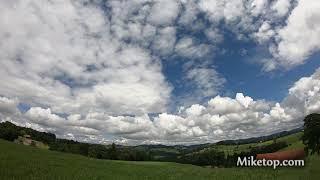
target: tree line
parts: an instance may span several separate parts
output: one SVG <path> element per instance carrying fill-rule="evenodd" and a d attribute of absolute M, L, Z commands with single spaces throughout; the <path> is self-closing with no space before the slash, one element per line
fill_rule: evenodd
<path fill-rule="evenodd" d="M 151 155 L 147 152 L 142 151 L 134 149 L 130 149 L 129 147 L 120 146 L 114 145 L 116 144 L 109 145 L 93 144 L 74 141 L 73 140 L 61 139 L 56 138 L 55 134 L 37 131 L 30 128 L 22 127 L 16 125 L 7 121 L 7 122 L 0 123 L 0 138 L 10 141 L 13 141 L 19 137 L 19 136 L 30 135 L 31 139 L 42 142 L 48 145 L 50 150 L 58 151 L 63 152 L 83 155 L 88 157 L 100 159 L 122 160 L 137 161 L 143 161 L 152 160 Z"/>

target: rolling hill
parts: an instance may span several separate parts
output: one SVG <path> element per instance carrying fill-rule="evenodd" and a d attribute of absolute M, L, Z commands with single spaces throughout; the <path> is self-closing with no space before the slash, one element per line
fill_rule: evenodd
<path fill-rule="evenodd" d="M 79 180 L 96 179 L 238 179 L 300 179 L 319 179 L 320 175 L 319 169 L 320 165 L 320 156 L 311 156 L 307 158 L 306 167 L 279 168 L 275 170 L 271 168 L 206 168 L 190 165 L 167 162 L 147 162 L 125 161 L 101 160 L 88 158 L 83 156 L 46 150 L 14 143 L 2 140 L 0 140 L 0 175 L 1 179 L 34 179 L 49 179 L 75 179 Z M 300 143 L 299 134 L 295 134 L 283 138 L 291 144 L 288 148 L 294 148 Z"/>

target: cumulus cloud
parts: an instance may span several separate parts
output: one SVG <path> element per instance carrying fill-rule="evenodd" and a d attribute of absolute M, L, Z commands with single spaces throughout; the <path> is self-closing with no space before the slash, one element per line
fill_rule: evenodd
<path fill-rule="evenodd" d="M 286 22 L 286 25 L 278 30 L 277 31 L 276 45 L 271 45 L 271 53 L 273 54 L 274 58 L 268 62 L 266 62 L 265 69 L 266 71 L 270 71 L 280 67 L 283 67 L 289 69 L 296 66 L 303 64 L 311 55 L 319 50 L 320 46 L 320 36 L 319 38 L 320 30 L 319 26 L 320 20 L 320 12 L 319 14 L 320 3 L 319 1 L 303 0 L 299 0 L 297 5 L 292 11 Z M 273 7 L 281 14 L 286 14 L 288 10 L 288 3 L 291 1 L 282 1 L 278 0 Z"/>
<path fill-rule="evenodd" d="M 308 0 L 300 1 L 299 2 L 298 6 L 293 10 L 287 22 L 287 26 L 279 31 L 280 39 L 281 39 L 277 49 L 280 57 L 284 59 L 283 61 L 292 66 L 301 63 L 312 53 L 320 48 L 320 27 L 319 29 L 320 21 L 320 12 L 318 11 L 320 7 L 320 2 L 316 1 L 312 1 L 310 4 Z"/>
<path fill-rule="evenodd" d="M 263 43 L 267 42 L 268 41 L 273 37 L 275 36 L 275 32 L 272 28 L 270 24 L 268 22 L 264 22 L 260 27 L 258 31 L 254 35 L 258 42 L 262 44 Z"/>
<path fill-rule="evenodd" d="M 290 6 L 291 8 L 290 2 L 291 4 L 291 0 L 278 0 L 276 1 L 275 1 L 271 7 L 272 10 L 276 11 L 276 12 L 278 16 L 282 16 L 286 15 L 289 11 Z"/>
<path fill-rule="evenodd" d="M 234 21 L 238 18 L 242 17 L 245 12 L 245 8 L 244 5 L 245 5 L 242 0 L 229 1 L 223 0 L 224 1 L 216 0 L 201 0 L 199 3 L 199 7 L 202 11 L 206 12 L 211 21 L 217 21 L 224 20 L 228 22 Z"/>
<path fill-rule="evenodd" d="M 239 0 L 230 1 L 222 0 L 202 0 L 198 1 L 190 0 L 159 1 L 155 0 L 145 0 L 143 1 L 112 1 L 108 4 L 112 7 L 111 17 L 118 17 L 116 18 L 111 18 L 111 30 L 118 38 L 133 41 L 138 43 L 144 47 L 148 47 L 152 41 L 155 52 L 162 55 L 168 55 L 174 48 L 176 53 L 188 57 L 201 57 L 212 50 L 208 44 L 201 42 L 195 44 L 194 38 L 190 37 L 183 38 L 176 38 L 173 32 L 177 32 L 177 27 L 173 24 L 181 25 L 185 28 L 192 31 L 203 31 L 208 39 L 214 45 L 221 43 L 223 38 L 216 27 L 222 27 L 234 33 L 239 40 L 244 40 L 251 38 L 269 47 L 272 58 L 263 61 L 263 70 L 270 71 L 284 67 L 290 69 L 304 63 L 308 57 L 319 50 L 319 44 L 317 35 L 319 34 L 317 27 L 319 3 L 311 0 L 277 0 L 273 1 L 263 0 L 251 0 L 247 1 Z M 203 17 L 209 26 L 200 25 L 203 19 L 198 17 Z M 171 27 L 170 32 L 163 32 L 165 27 Z M 308 42 L 305 46 L 301 46 L 301 42 Z M 178 39 L 176 46 L 174 44 L 176 39 Z M 298 33 L 300 32 L 309 32 L 307 33 Z"/>
<path fill-rule="evenodd" d="M 23 1 L 1 2 L 1 24 L 0 36 L 4 43 L 0 44 L 1 48 L 0 52 L 1 64 L 0 74 L 3 82 L 0 88 L 0 94 L 4 94 L 9 97 L 19 97 L 22 102 L 38 106 L 51 107 L 53 112 L 62 113 L 74 113 L 78 111 L 82 113 L 89 113 L 91 109 L 116 113 L 134 114 L 163 111 L 170 95 L 170 87 L 166 82 L 161 70 L 161 65 L 151 56 L 149 51 L 135 45 L 126 44 L 120 39 L 114 37 L 110 30 L 118 24 L 110 20 L 104 14 L 103 10 L 95 4 L 83 5 L 81 1 L 77 2 L 71 1 L 59 1 L 53 2 L 47 1 L 35 2 L 29 1 Z M 140 32 L 139 26 L 130 26 L 130 34 L 134 36 Z"/>
<path fill-rule="evenodd" d="M 304 77 L 299 80 L 295 82 L 294 86 L 289 89 L 289 93 L 287 97 L 285 98 L 284 103 L 286 106 L 298 112 L 303 112 L 303 114 L 308 114 L 312 113 L 319 112 L 320 105 L 319 102 L 320 98 L 319 93 L 320 85 L 319 87 L 320 79 L 320 69 L 318 69 L 314 74 L 309 77 Z"/>
<path fill-rule="evenodd" d="M 251 11 L 254 16 L 257 16 L 263 13 L 263 11 L 265 11 L 268 7 L 269 1 L 267 0 L 253 0 L 251 4 Z"/>
<path fill-rule="evenodd" d="M 179 2 L 176 0 L 158 0 L 156 1 L 155 1 L 151 9 L 150 15 L 148 20 L 153 24 L 158 25 L 171 25 L 178 15 L 180 7 L 180 2 Z"/>
<path fill-rule="evenodd" d="M 202 114 L 202 113 L 205 109 L 205 107 L 201 105 L 197 104 L 195 104 L 190 107 L 191 108 L 186 109 L 186 114 L 189 116 L 198 116 Z"/>
<path fill-rule="evenodd" d="M 302 118 L 309 113 L 320 111 L 319 96 L 320 98 L 320 68 L 314 74 L 308 77 L 304 77 L 297 81 L 288 91 L 287 97 L 281 102 L 270 102 L 263 100 L 256 100 L 241 93 L 237 93 L 235 98 L 216 96 L 203 105 L 197 104 L 192 105 L 186 108 L 181 108 L 178 114 L 162 113 L 151 119 L 148 115 L 134 116 L 113 116 L 106 113 L 91 112 L 84 116 L 77 114 L 73 114 L 65 118 L 53 113 L 50 108 L 32 107 L 25 113 L 20 113 L 13 116 L 11 112 L 16 104 L 12 99 L 2 97 L 0 102 L 1 106 L 1 118 L 34 128 L 54 132 L 62 137 L 73 138 L 86 141 L 105 143 L 110 142 L 110 136 L 115 137 L 114 141 L 121 143 L 137 144 L 142 143 L 188 144 L 210 142 L 227 139 L 244 138 L 263 135 L 299 127 L 303 124 Z M 7 109 L 12 109 L 9 114 Z"/>
<path fill-rule="evenodd" d="M 236 100 L 242 105 L 246 108 L 248 108 L 248 107 L 251 103 L 253 100 L 251 97 L 247 96 L 245 96 L 241 93 L 237 93 L 236 96 Z"/>
<path fill-rule="evenodd" d="M 197 10 L 205 14 L 208 20 L 214 25 L 223 24 L 241 40 L 248 38 L 248 34 L 255 40 L 262 44 L 269 46 L 269 50 L 272 58 L 263 61 L 264 65 L 263 70 L 267 71 L 271 71 L 282 68 L 291 69 L 306 62 L 311 55 L 319 51 L 319 12 L 319 2 L 310 0 L 300 0 L 296 1 L 288 0 L 277 0 L 272 2 L 265 0 L 256 0 L 244 1 L 240 0 L 232 1 L 202 0 L 197 3 Z"/>
<path fill-rule="evenodd" d="M 179 23 L 186 26 L 194 25 L 196 20 L 197 20 L 197 16 L 199 12 L 196 1 L 190 0 L 182 0 L 181 3 L 181 4 L 183 8 L 180 9 L 182 9 L 181 12 L 179 19 Z"/>

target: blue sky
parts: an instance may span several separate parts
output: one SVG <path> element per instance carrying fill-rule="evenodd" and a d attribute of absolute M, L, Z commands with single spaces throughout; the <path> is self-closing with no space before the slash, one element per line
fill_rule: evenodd
<path fill-rule="evenodd" d="M 0 48 L 0 121 L 12 121 L 16 124 L 54 133 L 59 137 L 97 143 L 146 144 L 191 144 L 213 142 L 226 139 L 245 138 L 259 136 L 300 127 L 304 116 L 314 112 L 320 112 L 320 53 L 320 16 L 319 12 L 320 1 L 306 0 L 124 0 L 84 0 L 44 1 L 29 0 L 25 1 L 0 1 L 0 24 Z"/>
<path fill-rule="evenodd" d="M 219 49 L 210 54 L 200 59 L 200 63 L 195 62 L 195 66 L 199 65 L 203 61 L 209 62 L 207 66 L 209 67 L 213 67 L 227 80 L 223 89 L 220 90 L 219 95 L 228 96 L 235 96 L 236 92 L 241 92 L 254 98 L 255 99 L 264 99 L 277 102 L 280 101 L 287 96 L 288 90 L 294 83 L 302 77 L 309 76 L 320 66 L 319 53 L 316 53 L 306 59 L 306 63 L 294 68 L 287 70 L 279 69 L 272 72 L 263 72 L 260 61 L 271 56 L 271 55 L 268 51 L 268 47 L 266 46 L 250 40 L 240 40 L 236 39 L 235 35 L 230 32 L 226 31 L 224 37 L 224 41 L 216 47 Z M 173 95 L 178 97 L 185 94 L 192 93 L 193 91 L 192 87 L 188 86 L 189 82 L 184 77 L 185 70 L 183 65 L 189 60 L 183 57 L 172 55 L 174 56 L 164 57 L 163 66 L 163 71 L 167 79 L 174 86 Z M 201 31 L 192 35 L 201 42 L 207 42 Z M 182 37 L 191 34 L 182 30 L 179 35 Z M 204 98 L 205 102 L 208 98 Z"/>
<path fill-rule="evenodd" d="M 255 47 L 251 48 L 246 49 L 249 53 L 247 56 L 242 56 L 238 53 L 232 53 L 232 55 L 223 55 L 217 57 L 218 60 L 217 65 L 219 72 L 225 76 L 228 80 L 224 89 L 226 92 L 230 91 L 230 93 L 241 92 L 247 94 L 256 99 L 266 99 L 276 101 L 281 101 L 287 94 L 288 90 L 293 84 L 295 82 L 302 77 L 309 76 L 320 66 L 319 55 L 314 55 L 309 58 L 306 63 L 298 67 L 291 70 L 285 71 L 278 70 L 280 71 L 270 73 L 266 73 L 261 71 L 261 67 L 257 64 L 250 63 L 251 58 L 255 58 L 251 56 L 256 56 Z M 231 44 L 231 49 L 237 52 L 242 48 L 233 47 Z M 250 53 L 252 51 L 252 55 Z"/>

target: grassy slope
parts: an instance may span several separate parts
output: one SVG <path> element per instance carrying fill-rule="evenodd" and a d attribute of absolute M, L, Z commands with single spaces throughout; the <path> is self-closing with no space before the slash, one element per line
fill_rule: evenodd
<path fill-rule="evenodd" d="M 259 143 L 242 144 L 237 146 L 238 145 L 214 145 L 209 148 L 214 148 L 218 150 L 223 151 L 227 154 L 231 154 L 231 155 L 236 152 L 238 153 L 248 151 L 250 150 L 250 147 L 256 147 L 265 145 L 269 145 L 273 143 L 273 140 L 263 142 Z M 282 137 L 277 139 L 278 142 L 283 141 L 287 142 L 288 145 L 290 145 L 286 148 L 281 150 L 281 151 L 283 150 L 299 148 L 303 148 L 303 145 L 300 139 L 302 135 L 302 132 L 298 132 L 300 133 L 297 133 Z"/>
<path fill-rule="evenodd" d="M 147 179 L 238 179 L 291 179 L 320 179 L 320 157 L 312 156 L 307 161 L 307 166 L 303 168 L 281 168 L 274 170 L 271 168 L 221 168 L 217 169 L 205 168 L 189 165 L 185 165 L 173 163 L 153 162 L 132 162 L 118 161 L 90 159 L 82 156 L 50 151 L 26 146 L 0 140 L 0 179 L 77 179 L 77 180 L 84 179 Z M 297 142 L 292 138 L 292 142 Z"/>
<path fill-rule="evenodd" d="M 284 137 L 280 138 L 279 140 L 285 141 L 289 144 L 291 144 L 286 148 L 282 150 L 294 149 L 297 149 L 304 148 L 304 146 L 301 140 L 300 140 L 303 134 L 301 131 L 300 133 L 298 133 Z"/>

